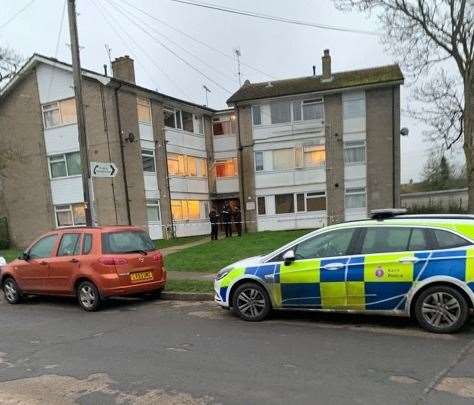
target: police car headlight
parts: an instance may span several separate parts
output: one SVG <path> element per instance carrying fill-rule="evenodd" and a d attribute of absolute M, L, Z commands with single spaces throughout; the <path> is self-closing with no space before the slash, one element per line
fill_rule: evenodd
<path fill-rule="evenodd" d="M 228 275 L 233 268 L 232 266 L 229 266 L 222 269 L 218 272 L 216 276 L 216 280 L 219 280 L 223 278 Z"/>

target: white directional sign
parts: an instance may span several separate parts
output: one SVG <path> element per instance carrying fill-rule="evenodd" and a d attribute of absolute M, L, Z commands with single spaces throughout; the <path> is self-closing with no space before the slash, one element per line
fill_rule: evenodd
<path fill-rule="evenodd" d="M 91 177 L 111 178 L 115 177 L 118 171 L 118 170 L 115 164 L 111 162 L 91 162 Z"/>

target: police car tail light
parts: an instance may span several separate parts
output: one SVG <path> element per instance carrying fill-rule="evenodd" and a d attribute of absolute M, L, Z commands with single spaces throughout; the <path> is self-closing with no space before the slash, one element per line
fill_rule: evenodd
<path fill-rule="evenodd" d="M 99 263 L 106 266 L 123 265 L 128 263 L 126 259 L 122 257 L 110 256 L 104 256 L 98 259 Z"/>

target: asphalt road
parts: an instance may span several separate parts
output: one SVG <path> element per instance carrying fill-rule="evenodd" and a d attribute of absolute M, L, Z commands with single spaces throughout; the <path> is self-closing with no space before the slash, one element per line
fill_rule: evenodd
<path fill-rule="evenodd" d="M 245 404 L 268 403 L 317 404 L 473 404 L 474 397 L 474 322 L 458 335 L 433 335 L 422 331 L 407 319 L 329 314 L 281 313 L 262 323 L 246 323 L 210 303 L 128 300 L 114 300 L 101 312 L 89 314 L 81 311 L 72 300 L 33 298 L 26 303 L 13 307 L 0 300 L 0 404 L 156 404 Z"/>

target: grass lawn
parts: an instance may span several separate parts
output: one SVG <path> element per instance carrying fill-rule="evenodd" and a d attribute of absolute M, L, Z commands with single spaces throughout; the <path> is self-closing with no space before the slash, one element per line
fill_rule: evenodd
<path fill-rule="evenodd" d="M 4 257 L 8 263 L 9 262 L 10 262 L 17 258 L 17 257 L 21 255 L 21 251 L 20 250 L 12 249 L 7 249 L 5 250 L 0 250 L 0 256 Z"/>
<path fill-rule="evenodd" d="M 213 293 L 213 282 L 205 280 L 167 280 L 165 291 L 170 292 L 182 292 L 205 293 Z"/>
<path fill-rule="evenodd" d="M 309 230 L 293 230 L 289 231 L 269 231 L 245 234 L 241 237 L 225 238 L 217 241 L 213 241 L 197 246 L 188 248 L 176 253 L 168 255 L 165 259 L 165 265 L 167 270 L 172 271 L 186 271 L 207 272 L 211 273 L 216 272 L 227 265 L 239 260 L 249 257 L 268 253 L 289 242 L 309 232 Z"/>
<path fill-rule="evenodd" d="M 206 235 L 199 235 L 201 236 L 196 236 L 184 237 L 167 240 L 161 239 L 163 240 L 156 240 L 155 243 L 158 249 L 161 249 L 170 247 L 177 246 L 189 243 L 196 241 L 201 240 L 207 237 Z"/>

